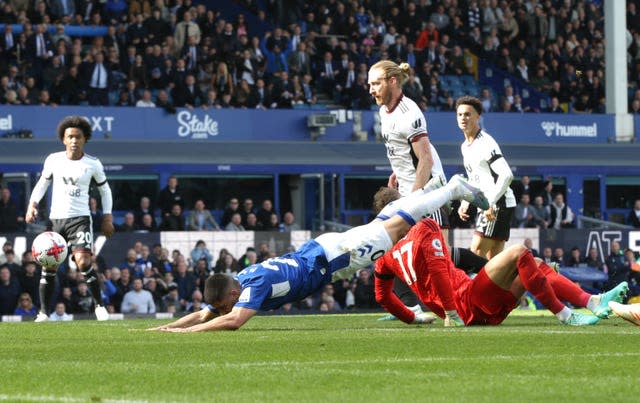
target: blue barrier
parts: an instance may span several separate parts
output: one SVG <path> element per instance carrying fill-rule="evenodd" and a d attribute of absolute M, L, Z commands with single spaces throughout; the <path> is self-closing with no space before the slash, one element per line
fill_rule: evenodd
<path fill-rule="evenodd" d="M 169 114 L 159 108 L 140 108 L 64 106 L 56 107 L 21 106 L 0 106 L 0 134 L 21 130 L 31 130 L 35 138 L 53 138 L 58 121 L 67 115 L 81 115 L 87 117 L 96 136 L 104 136 L 108 138 L 134 140 L 187 140 L 196 139 L 214 141 L 309 141 L 310 135 L 306 120 L 310 115 L 334 113 L 337 117 L 337 125 L 326 128 L 326 133 L 318 137 L 318 141 L 352 141 L 354 122 L 351 111 L 216 109 L 180 109 L 174 114 Z M 483 116 L 483 125 L 500 144 L 585 144 L 606 143 L 616 134 L 613 115 L 524 114 L 518 113 L 489 113 Z M 430 136 L 435 143 L 457 143 L 462 141 L 462 135 L 457 126 L 455 114 L 451 112 L 435 112 L 426 114 Z M 362 130 L 368 131 L 368 140 L 374 140 L 374 115 L 378 112 L 362 111 Z"/>
<path fill-rule="evenodd" d="M 107 34 L 107 26 L 84 26 L 64 25 L 64 33 L 70 36 L 78 36 L 82 37 L 86 36 L 90 37 L 95 36 L 103 36 Z M 24 28 L 22 24 L 11 24 L 13 29 L 13 34 L 19 34 L 23 32 Z M 56 24 L 48 24 L 48 33 L 56 33 Z M 4 30 L 6 24 L 0 24 L 0 30 Z"/>
<path fill-rule="evenodd" d="M 564 276 L 573 281 L 580 282 L 604 282 L 608 281 L 608 274 L 605 273 L 597 269 L 590 267 L 560 267 L 560 273 Z"/>

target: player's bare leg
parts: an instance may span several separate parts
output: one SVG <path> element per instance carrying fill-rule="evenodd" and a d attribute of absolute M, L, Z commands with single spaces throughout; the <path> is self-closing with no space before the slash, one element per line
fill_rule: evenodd
<path fill-rule="evenodd" d="M 508 248 L 486 264 L 485 269 L 489 278 L 497 285 L 506 290 L 510 290 L 517 299 L 523 295 L 523 288 L 530 292 L 548 309 L 555 314 L 562 323 L 572 325 L 588 325 L 597 323 L 598 317 L 590 315 L 583 315 L 572 311 L 559 300 L 553 288 L 527 248 L 523 245 L 515 245 Z"/>
<path fill-rule="evenodd" d="M 478 235 L 474 235 L 471 244 L 470 249 L 479 256 L 485 257 L 490 260 L 504 250 L 505 241 L 501 240 L 495 240 L 483 237 Z"/>

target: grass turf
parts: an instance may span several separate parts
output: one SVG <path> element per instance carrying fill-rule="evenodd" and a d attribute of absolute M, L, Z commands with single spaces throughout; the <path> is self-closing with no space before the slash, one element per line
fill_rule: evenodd
<path fill-rule="evenodd" d="M 268 401 L 402 402 L 505 401 L 625 401 L 638 398 L 640 390 L 634 368 L 640 354 L 637 348 L 639 329 L 617 318 L 602 321 L 596 326 L 576 328 L 560 325 L 554 317 L 536 312 L 528 315 L 511 315 L 501 326 L 444 329 L 440 320 L 431 325 L 409 326 L 397 321 L 387 322 L 376 321 L 377 315 L 258 316 L 237 332 L 171 334 L 142 331 L 167 321 L 138 320 L 101 322 L 83 321 L 60 323 L 0 323 L 0 401 L 177 401 L 181 402 Z"/>

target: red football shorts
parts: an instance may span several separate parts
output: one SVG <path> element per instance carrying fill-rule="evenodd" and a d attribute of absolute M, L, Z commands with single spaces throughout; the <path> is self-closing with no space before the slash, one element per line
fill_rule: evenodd
<path fill-rule="evenodd" d="M 509 290 L 505 290 L 496 285 L 488 276 L 483 268 L 473 280 L 468 285 L 461 295 L 463 308 L 460 314 L 466 325 L 497 325 L 501 323 L 517 305 L 517 300 Z"/>

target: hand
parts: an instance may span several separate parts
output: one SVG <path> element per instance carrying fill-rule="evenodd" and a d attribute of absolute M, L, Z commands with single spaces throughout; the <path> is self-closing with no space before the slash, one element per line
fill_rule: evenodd
<path fill-rule="evenodd" d="M 485 218 L 489 221 L 495 221 L 496 217 L 496 214 L 492 206 L 489 209 L 484 212 Z"/>
<path fill-rule="evenodd" d="M 462 203 L 458 209 L 458 214 L 461 220 L 464 221 L 468 221 L 470 217 L 470 216 L 468 213 L 468 204 L 466 205 Z"/>
<path fill-rule="evenodd" d="M 164 328 L 159 330 L 166 332 L 179 333 L 184 333 L 191 332 L 193 331 L 188 328 Z"/>
<path fill-rule="evenodd" d="M 423 312 L 419 314 L 416 314 L 412 324 L 429 324 L 434 322 L 435 321 L 435 317 L 434 317 Z"/>
<path fill-rule="evenodd" d="M 397 178 L 395 173 L 392 173 L 389 177 L 387 187 L 394 189 L 397 189 L 398 187 L 398 183 Z"/>
<path fill-rule="evenodd" d="M 444 326 L 447 327 L 461 327 L 465 326 L 464 322 L 459 316 L 456 310 L 452 311 L 447 311 L 446 314 L 444 322 Z"/>
<path fill-rule="evenodd" d="M 25 216 L 25 221 L 28 223 L 34 223 L 38 217 L 38 213 L 37 204 L 36 205 L 35 203 L 30 205 L 27 212 Z"/>
<path fill-rule="evenodd" d="M 112 220 L 112 216 L 111 214 L 107 214 L 103 216 L 103 219 L 101 229 L 102 233 L 108 238 L 112 236 L 115 231 L 115 229 Z"/>

